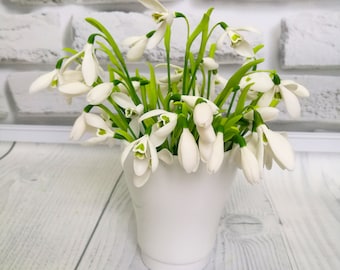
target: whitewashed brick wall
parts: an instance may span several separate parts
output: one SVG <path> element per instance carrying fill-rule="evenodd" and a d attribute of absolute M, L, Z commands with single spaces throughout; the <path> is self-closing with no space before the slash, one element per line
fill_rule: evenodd
<path fill-rule="evenodd" d="M 85 103 L 80 99 L 75 99 L 71 108 L 56 92 L 40 93 L 33 96 L 28 94 L 29 83 L 40 73 L 52 69 L 55 62 L 62 53 L 62 47 L 72 46 L 78 49 L 84 45 L 88 35 L 93 29 L 84 22 L 84 18 L 90 16 L 98 19 L 112 31 L 118 41 L 128 36 L 142 34 L 154 27 L 147 11 L 135 0 L 3 0 L 0 4 L 0 123 L 29 124 L 71 124 Z M 173 10 L 181 11 L 189 15 L 193 21 L 198 21 L 202 13 L 211 6 L 215 6 L 215 21 L 222 20 L 233 26 L 253 26 L 261 31 L 261 35 L 249 34 L 248 39 L 255 44 L 261 42 L 265 43 L 265 48 L 261 54 L 267 59 L 264 68 L 276 69 L 285 78 L 291 78 L 304 85 L 311 91 L 311 97 L 302 101 L 303 114 L 300 120 L 290 121 L 285 114 L 272 127 L 290 130 L 315 130 L 324 129 L 340 131 L 340 0 L 244 0 L 240 1 L 214 0 L 207 1 L 201 0 L 168 0 L 163 2 Z M 231 51 L 226 49 L 218 53 L 219 60 L 223 62 L 226 74 L 242 60 Z M 175 24 L 176 32 L 172 49 L 178 53 L 172 56 L 180 58 L 181 52 L 181 27 Z M 154 51 L 146 51 L 145 59 L 151 61 L 161 61 L 164 55 L 161 49 Z"/>

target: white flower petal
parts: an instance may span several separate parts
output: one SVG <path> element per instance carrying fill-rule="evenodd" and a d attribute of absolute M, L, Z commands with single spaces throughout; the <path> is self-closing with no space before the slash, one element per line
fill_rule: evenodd
<path fill-rule="evenodd" d="M 123 167 L 126 160 L 128 156 L 133 148 L 140 140 L 140 139 L 137 140 L 132 142 L 126 145 L 121 155 L 121 163 L 122 167 Z"/>
<path fill-rule="evenodd" d="M 259 169 L 258 162 L 254 154 L 249 150 L 247 146 L 240 148 L 241 160 L 242 169 L 245 176 L 248 182 L 252 184 L 255 183 L 259 182 L 260 178 L 260 173 Z"/>
<path fill-rule="evenodd" d="M 240 83 L 240 87 L 243 89 L 248 85 L 252 83 L 254 83 L 253 84 L 250 89 L 257 92 L 266 92 L 270 90 L 274 87 L 274 84 L 268 73 L 264 72 L 257 72 L 245 76 L 241 79 Z"/>
<path fill-rule="evenodd" d="M 198 132 L 200 136 L 200 140 L 206 143 L 213 143 L 215 141 L 216 137 L 216 136 L 215 132 L 212 126 L 211 125 L 206 128 L 203 128 L 198 126 L 196 127 Z"/>
<path fill-rule="evenodd" d="M 203 61 L 203 66 L 208 70 L 217 70 L 219 66 L 219 64 L 215 61 L 216 60 L 210 57 L 205 57 L 201 60 Z"/>
<path fill-rule="evenodd" d="M 194 121 L 197 127 L 200 127 L 205 128 L 211 126 L 211 124 L 213 120 L 213 112 L 208 104 L 204 102 L 197 104 L 194 109 L 193 115 Z"/>
<path fill-rule="evenodd" d="M 199 139 L 199 147 L 200 155 L 202 162 L 207 163 L 211 157 L 213 149 L 213 143 L 205 142 Z"/>
<path fill-rule="evenodd" d="M 261 115 L 261 116 L 264 122 L 266 122 L 277 119 L 278 116 L 280 112 L 279 109 L 278 109 L 274 107 L 260 107 L 255 110 Z M 254 110 L 250 111 L 245 114 L 244 113 L 244 118 L 249 119 L 247 120 L 253 121 L 254 119 Z"/>
<path fill-rule="evenodd" d="M 133 167 L 135 175 L 140 176 L 144 175 L 145 173 L 149 168 L 149 159 L 145 158 L 144 159 L 140 159 L 135 157 L 133 161 Z"/>
<path fill-rule="evenodd" d="M 151 174 L 151 170 L 149 169 L 145 172 L 146 173 L 140 176 L 134 175 L 133 178 L 133 182 L 136 187 L 139 188 L 145 185 L 148 180 L 149 179 Z"/>
<path fill-rule="evenodd" d="M 126 55 L 128 60 L 131 61 L 137 61 L 141 59 L 143 55 L 146 48 L 148 42 L 148 38 L 146 36 L 142 36 L 139 40 L 132 45 L 131 45 L 129 50 Z"/>
<path fill-rule="evenodd" d="M 213 145 L 212 152 L 210 159 L 208 161 L 207 168 L 209 173 L 216 173 L 220 168 L 223 162 L 224 158 L 224 148 L 223 133 L 218 131 L 216 139 Z"/>
<path fill-rule="evenodd" d="M 58 82 L 60 85 L 63 84 L 67 84 L 73 82 L 82 82 L 83 80 L 83 76 L 81 71 L 77 70 L 67 70 L 60 74 L 59 74 L 58 78 Z"/>
<path fill-rule="evenodd" d="M 76 96 L 84 94 L 90 91 L 91 87 L 83 83 L 79 82 L 73 82 L 71 83 L 70 83 L 59 86 L 59 88 L 58 88 L 60 92 L 66 95 Z"/>
<path fill-rule="evenodd" d="M 98 66 L 97 68 L 98 63 L 95 60 L 93 44 L 86 44 L 84 50 L 84 56 L 82 64 L 82 72 L 85 82 L 88 86 L 92 86 L 95 81 L 97 80 L 98 76 Z"/>
<path fill-rule="evenodd" d="M 274 156 L 278 162 L 280 164 L 285 168 L 289 170 L 293 170 L 295 166 L 295 163 L 294 152 L 291 145 L 286 138 L 282 135 L 276 132 L 274 132 L 269 129 L 264 125 L 261 125 L 261 126 L 257 128 L 263 129 L 262 130 L 266 138 Z"/>
<path fill-rule="evenodd" d="M 275 92 L 273 87 L 273 90 L 268 91 L 263 94 L 259 100 L 257 104 L 258 106 L 263 107 L 269 107 L 269 106 L 271 103 L 274 97 Z"/>
<path fill-rule="evenodd" d="M 86 130 L 86 122 L 84 113 L 82 113 L 75 121 L 72 128 L 70 135 L 70 138 L 73 140 L 78 140 L 82 137 Z"/>
<path fill-rule="evenodd" d="M 243 40 L 239 42 L 235 45 L 232 45 L 232 46 L 236 52 L 240 55 L 244 57 L 254 57 L 254 53 L 252 48 L 250 44 L 245 40 Z"/>
<path fill-rule="evenodd" d="M 302 85 L 290 80 L 283 80 L 282 79 L 281 84 L 289 90 L 296 95 L 300 97 L 309 97 L 310 95 L 309 91 L 303 86 Z"/>
<path fill-rule="evenodd" d="M 179 141 L 178 150 L 178 158 L 180 163 L 184 169 L 187 173 L 191 173 L 197 171 L 197 170 L 199 166 L 200 159 L 199 150 L 195 140 L 188 128 L 184 128 Z"/>
<path fill-rule="evenodd" d="M 155 147 L 149 139 L 148 138 L 148 142 L 150 154 L 151 164 L 151 168 L 152 172 L 156 171 L 157 167 L 158 169 L 159 161 L 157 151 Z"/>
<path fill-rule="evenodd" d="M 172 154 L 168 149 L 164 148 L 162 149 L 158 152 L 158 156 L 160 160 L 169 165 L 172 164 L 174 159 Z"/>
<path fill-rule="evenodd" d="M 136 107 L 136 106 L 130 97 L 124 93 L 118 92 L 114 92 L 112 95 L 113 100 L 121 107 L 125 109 L 132 108 Z"/>
<path fill-rule="evenodd" d="M 137 117 L 133 117 L 135 118 L 132 118 L 129 124 L 129 126 L 132 130 L 134 134 L 134 135 L 139 136 L 140 130 L 140 124 Z"/>
<path fill-rule="evenodd" d="M 137 0 L 147 8 L 158 12 L 167 12 L 167 10 L 159 1 L 155 0 Z"/>
<path fill-rule="evenodd" d="M 152 49 L 158 45 L 160 43 L 164 36 L 166 29 L 168 23 L 165 21 L 163 21 L 158 28 L 154 34 L 149 39 L 148 44 L 147 42 L 147 47 L 148 49 Z"/>
<path fill-rule="evenodd" d="M 87 100 L 89 104 L 95 105 L 100 104 L 106 100 L 110 95 L 112 91 L 113 85 L 113 83 L 103 83 L 98 85 L 89 91 L 87 95 Z"/>
<path fill-rule="evenodd" d="M 30 86 L 29 91 L 29 93 L 33 93 L 37 92 L 41 90 L 44 90 L 50 87 L 52 82 L 53 81 L 57 79 L 57 76 L 58 70 L 56 69 L 52 71 L 47 73 L 40 76 L 35 80 L 33 82 Z"/>
<path fill-rule="evenodd" d="M 99 115 L 91 113 L 86 113 L 85 116 L 85 120 L 88 125 L 94 127 L 98 129 L 100 129 L 108 131 L 110 130 L 107 124 Z"/>
<path fill-rule="evenodd" d="M 286 107 L 287 111 L 292 118 L 296 118 L 300 117 L 301 108 L 300 105 L 298 98 L 290 91 L 282 85 L 280 85 L 280 91 L 281 95 Z"/>

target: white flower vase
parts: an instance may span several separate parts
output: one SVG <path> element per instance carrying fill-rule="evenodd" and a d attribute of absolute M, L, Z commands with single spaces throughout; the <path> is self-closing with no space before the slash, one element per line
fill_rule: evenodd
<path fill-rule="evenodd" d="M 220 170 L 215 174 L 208 174 L 205 164 L 201 163 L 197 173 L 187 174 L 179 164 L 176 157 L 172 165 L 167 165 L 161 162 L 156 172 L 153 173 L 145 185 L 139 188 L 133 185 L 133 174 L 132 161 L 130 157 L 125 164 L 124 169 L 125 177 L 135 212 L 137 227 L 137 239 L 144 264 L 151 270 L 196 270 L 203 269 L 208 262 L 211 251 L 214 247 L 218 226 L 236 171 L 235 165 L 226 158 Z"/>

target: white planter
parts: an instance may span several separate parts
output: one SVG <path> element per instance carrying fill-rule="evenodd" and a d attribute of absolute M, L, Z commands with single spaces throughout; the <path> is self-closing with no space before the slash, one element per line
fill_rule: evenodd
<path fill-rule="evenodd" d="M 210 253 L 214 246 L 219 222 L 236 171 L 235 167 L 226 158 L 219 172 L 211 175 L 207 173 L 205 164 L 201 163 L 198 172 L 191 174 L 187 174 L 178 163 L 177 158 L 171 166 L 161 163 L 157 170 L 143 187 L 138 188 L 133 185 L 132 179 L 133 175 L 132 162 L 128 159 L 124 167 L 125 177 L 132 200 L 135 212 L 137 225 L 137 238 L 143 261 L 152 270 L 198 270 L 204 268 L 208 261 Z"/>

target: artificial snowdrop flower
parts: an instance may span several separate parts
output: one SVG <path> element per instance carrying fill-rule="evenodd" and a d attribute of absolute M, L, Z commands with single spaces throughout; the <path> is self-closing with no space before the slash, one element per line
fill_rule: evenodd
<path fill-rule="evenodd" d="M 126 117 L 131 119 L 129 125 L 135 135 L 138 136 L 140 131 L 140 126 L 138 120 L 139 116 L 143 113 L 144 107 L 142 104 L 136 105 L 134 103 L 130 97 L 124 93 L 118 92 L 114 92 L 112 95 L 113 100 L 122 108 L 125 110 L 125 115 Z"/>
<path fill-rule="evenodd" d="M 90 144 L 101 143 L 105 142 L 113 138 L 114 132 L 108 124 L 103 118 L 96 114 L 83 112 L 76 120 L 73 126 L 69 137 L 73 140 L 79 140 L 84 134 L 87 131 L 91 132 L 91 131 L 96 133 L 96 136 L 89 139 L 84 142 Z"/>
<path fill-rule="evenodd" d="M 126 146 L 122 154 L 121 159 L 122 167 L 131 151 L 133 154 L 133 164 L 134 176 L 133 180 L 136 187 L 142 187 L 146 183 L 150 176 L 152 172 L 154 172 L 157 168 L 159 163 L 159 159 L 157 154 L 157 150 L 151 141 L 148 134 L 132 142 Z"/>
<path fill-rule="evenodd" d="M 210 159 L 213 147 L 213 144 L 216 139 L 215 131 L 212 126 L 213 116 L 213 112 L 211 108 L 208 103 L 203 102 L 196 105 L 194 109 L 193 116 L 194 121 L 197 130 L 199 134 L 199 148 L 202 161 L 206 162 Z"/>
<path fill-rule="evenodd" d="M 279 80 L 276 85 L 272 81 L 272 88 L 264 93 L 258 102 L 258 106 L 264 107 L 269 106 L 275 98 L 278 93 L 285 104 L 286 109 L 289 115 L 293 118 L 297 118 L 300 116 L 301 108 L 298 97 L 308 97 L 309 93 L 307 89 L 303 86 L 290 80 Z"/>
<path fill-rule="evenodd" d="M 281 168 L 284 169 L 293 170 L 295 165 L 295 161 L 294 154 L 292 147 L 286 138 L 282 135 L 269 129 L 266 125 L 263 124 L 256 128 L 259 137 L 262 141 L 262 136 L 264 136 L 264 140 L 270 149 L 270 153 L 272 157 Z"/>
<path fill-rule="evenodd" d="M 158 121 L 152 126 L 152 130 L 150 135 L 150 139 L 153 143 L 155 147 L 157 147 L 164 143 L 166 139 L 174 129 L 176 127 L 177 121 L 177 114 L 162 110 L 158 109 L 147 112 L 147 113 L 143 114 L 139 119 L 139 123 L 145 120 L 146 119 L 156 116 L 158 116 Z"/>
<path fill-rule="evenodd" d="M 166 31 L 167 25 L 171 25 L 173 21 L 174 17 L 174 14 L 168 11 L 159 1 L 155 0 L 139 0 L 139 2 L 143 4 L 146 7 L 152 10 L 154 10 L 154 12 L 152 16 L 159 25 L 157 29 L 150 39 L 147 45 L 148 49 L 151 49 L 158 45 L 159 43 L 163 38 Z"/>
<path fill-rule="evenodd" d="M 129 47 L 129 49 L 126 56 L 129 61 L 137 61 L 141 59 L 145 50 L 149 40 L 147 36 L 143 35 L 144 36 L 136 36 L 130 37 L 124 40 L 123 43 L 125 45 Z"/>
<path fill-rule="evenodd" d="M 98 76 L 100 76 L 100 71 L 101 69 L 98 61 L 94 51 L 94 45 L 90 43 L 87 43 L 84 48 L 83 51 L 84 51 L 84 55 L 81 68 L 82 72 L 85 82 L 88 86 L 92 86 L 95 81 L 97 80 Z"/>
<path fill-rule="evenodd" d="M 30 86 L 29 91 L 31 93 L 35 93 L 42 90 L 46 89 L 50 87 L 55 87 L 57 83 L 59 71 L 59 69 L 54 69 L 53 71 L 46 73 L 40 76 L 35 80 L 33 82 Z"/>
<path fill-rule="evenodd" d="M 242 146 L 244 147 L 240 147 L 240 155 L 241 167 L 245 176 L 249 183 L 253 184 L 259 182 L 261 175 L 259 168 L 258 161 L 255 156 L 247 146 Z"/>
<path fill-rule="evenodd" d="M 199 96 L 181 95 L 181 100 L 191 107 L 194 108 L 198 99 L 200 99 L 207 103 L 210 107 L 213 113 L 214 114 L 218 113 L 219 109 L 216 104 L 209 100 Z"/>
<path fill-rule="evenodd" d="M 263 93 L 268 91 L 272 89 L 273 85 L 273 83 L 272 78 L 271 78 L 269 73 L 265 72 L 256 72 L 247 75 L 243 77 L 242 78 L 240 82 L 240 88 L 244 89 L 247 85 L 252 84 L 250 88 L 250 90 L 251 90 L 257 93 Z"/>
<path fill-rule="evenodd" d="M 187 173 L 191 173 L 196 172 L 199 166 L 200 160 L 200 155 L 198 147 L 196 143 L 195 139 L 188 128 L 183 128 L 183 131 L 180 137 L 180 139 L 178 145 L 178 159 L 180 164 L 184 169 Z"/>
<path fill-rule="evenodd" d="M 236 28 L 226 27 L 225 31 L 224 32 L 220 37 L 217 42 L 217 47 L 220 48 L 222 47 L 224 39 L 228 36 L 230 40 L 231 44 L 231 47 L 240 55 L 246 57 L 254 57 L 254 53 L 251 45 L 246 41 L 242 35 L 237 32 L 242 31 L 257 32 L 257 30 L 247 27 L 249 28 Z"/>
<path fill-rule="evenodd" d="M 202 60 L 203 67 L 207 70 L 209 71 L 213 70 L 217 70 L 219 66 L 219 65 L 213 58 L 209 57 L 204 57 Z"/>
<path fill-rule="evenodd" d="M 89 104 L 96 105 L 101 103 L 105 101 L 110 95 L 114 86 L 112 82 L 109 82 L 105 83 L 99 84 L 89 91 L 87 95 L 87 100 Z"/>
<path fill-rule="evenodd" d="M 224 157 L 224 145 L 223 132 L 219 132 L 221 131 L 217 132 L 216 139 L 213 144 L 212 149 L 211 155 L 207 163 L 207 169 L 209 173 L 215 173 L 218 171 L 222 164 Z"/>

